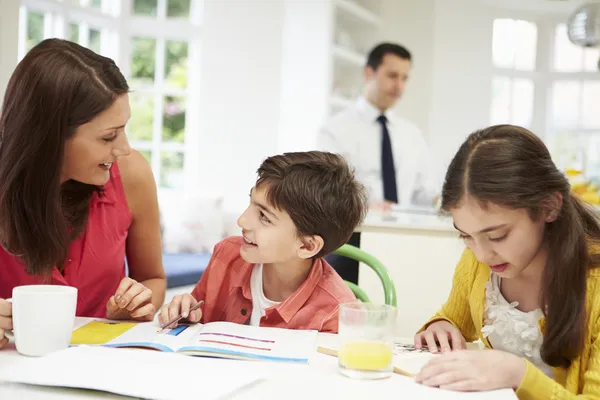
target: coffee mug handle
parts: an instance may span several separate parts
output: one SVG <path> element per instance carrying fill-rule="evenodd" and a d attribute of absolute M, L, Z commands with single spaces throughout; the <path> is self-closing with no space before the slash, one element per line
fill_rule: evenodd
<path fill-rule="evenodd" d="M 5 336 L 10 340 L 14 341 L 14 334 L 12 330 L 5 330 L 4 333 Z M 12 298 L 8 298 L 10 299 L 6 299 L 4 300 L 10 303 L 13 303 Z"/>

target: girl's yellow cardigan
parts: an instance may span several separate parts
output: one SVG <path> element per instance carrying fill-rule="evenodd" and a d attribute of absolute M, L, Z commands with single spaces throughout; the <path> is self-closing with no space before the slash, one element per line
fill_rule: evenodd
<path fill-rule="evenodd" d="M 553 368 L 554 381 L 528 361 L 526 361 L 526 373 L 516 393 L 520 400 L 600 399 L 600 328 L 600 268 L 594 268 L 589 273 L 587 285 L 586 305 L 588 325 L 581 354 L 572 362 L 569 368 Z M 452 288 L 448 299 L 441 309 L 422 329 L 437 320 L 447 320 L 459 329 L 468 342 L 481 339 L 487 348 L 491 348 L 489 341 L 481 334 L 485 307 L 485 284 L 489 280 L 491 272 L 489 266 L 478 261 L 470 250 L 466 249 L 458 264 L 454 275 Z M 539 322 L 541 332 L 544 333 L 545 318 L 541 318 Z"/>

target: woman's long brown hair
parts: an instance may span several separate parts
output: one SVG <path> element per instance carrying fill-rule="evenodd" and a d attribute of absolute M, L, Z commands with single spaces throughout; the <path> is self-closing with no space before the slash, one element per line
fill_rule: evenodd
<path fill-rule="evenodd" d="M 442 209 L 447 211 L 458 206 L 467 194 L 476 199 L 483 205 L 492 204 L 527 210 L 532 219 L 539 218 L 551 195 L 558 193 L 562 195 L 562 207 L 556 221 L 546 224 L 544 240 L 549 252 L 547 264 L 543 274 L 540 300 L 546 319 L 544 338 L 541 350 L 542 359 L 548 364 L 555 367 L 568 367 L 581 351 L 584 331 L 586 327 L 586 314 L 585 303 L 587 274 L 600 260 L 589 252 L 589 244 L 600 241 L 600 222 L 596 211 L 573 195 L 567 178 L 556 167 L 547 148 L 539 138 L 525 128 L 509 125 L 499 125 L 480 130 L 470 135 L 460 148 L 448 168 L 442 193 Z"/>
<path fill-rule="evenodd" d="M 89 201 L 93 193 L 102 190 L 95 186 L 69 180 L 61 185 L 60 178 L 66 140 L 73 136 L 77 127 L 88 122 L 112 105 L 116 97 L 129 91 L 127 82 L 113 61 L 74 43 L 57 39 L 47 39 L 33 48 L 18 65 L 8 83 L 0 116 L 0 242 L 6 251 L 19 257 L 31 274 L 49 275 L 55 266 L 61 267 L 65 260 L 70 240 L 82 231 L 87 219 Z"/>

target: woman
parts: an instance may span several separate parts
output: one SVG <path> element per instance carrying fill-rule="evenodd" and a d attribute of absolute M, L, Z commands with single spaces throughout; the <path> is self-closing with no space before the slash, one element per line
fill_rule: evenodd
<path fill-rule="evenodd" d="M 597 212 L 572 194 L 568 180 L 555 166 L 547 149 L 541 140 L 526 129 L 502 124 L 473 133 L 460 148 L 449 167 L 442 193 L 442 209 L 451 214 L 455 226 L 467 247 L 456 269 L 450 296 L 441 309 L 414 338 L 417 348 L 425 344 L 435 353 L 439 346 L 444 354 L 433 359 L 417 376 L 417 381 L 428 385 L 457 390 L 483 390 L 501 388 L 515 388 L 520 399 L 600 399 L 600 268 L 600 225 Z M 490 351 L 449 351 L 464 348 L 465 342 L 480 338 Z"/>
<path fill-rule="evenodd" d="M 74 43 L 56 39 L 48 39 L 35 46 L 18 65 L 8 84 L 0 118 L 0 276 L 0 346 L 7 343 L 3 330 L 12 329 L 11 306 L 5 299 L 10 297 L 14 286 L 44 283 L 78 287 L 77 315 L 118 319 L 151 320 L 164 299 L 166 283 L 161 257 L 159 217 L 156 188 L 150 167 L 142 155 L 130 149 L 124 128 L 130 117 L 127 83 L 114 62 Z M 128 263 L 129 277 L 125 276 L 125 256 Z"/>

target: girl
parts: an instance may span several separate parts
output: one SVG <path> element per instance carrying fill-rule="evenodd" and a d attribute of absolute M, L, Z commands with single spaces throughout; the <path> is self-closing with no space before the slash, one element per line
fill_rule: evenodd
<path fill-rule="evenodd" d="M 118 319 L 152 320 L 158 306 L 162 304 L 166 288 L 161 256 L 159 216 L 156 189 L 151 170 L 143 157 L 129 147 L 124 128 L 130 116 L 127 83 L 114 62 L 74 43 L 50 38 L 33 48 L 18 65 L 10 80 L 5 94 L 0 123 L 0 347 L 7 343 L 3 330 L 12 328 L 12 305 L 3 299 L 10 297 L 14 286 L 43 283 L 78 287 L 77 315 Z M 125 271 L 125 256 L 128 260 L 129 278 Z"/>
<path fill-rule="evenodd" d="M 467 246 L 456 269 L 451 292 L 446 303 L 415 337 L 417 348 L 426 345 L 435 353 L 439 346 L 444 354 L 433 359 L 415 378 L 423 384 L 457 390 L 484 390 L 500 388 L 515 388 L 520 399 L 566 399 L 575 398 L 600 399 L 600 269 L 595 268 L 600 262 L 600 224 L 596 212 L 571 194 L 568 180 L 555 166 L 547 149 L 541 140 L 526 129 L 502 124 L 473 133 L 459 149 L 448 169 L 442 193 L 442 209 L 452 216 L 454 224 Z M 447 351 L 465 348 L 465 342 L 479 338 L 490 351 Z"/>

